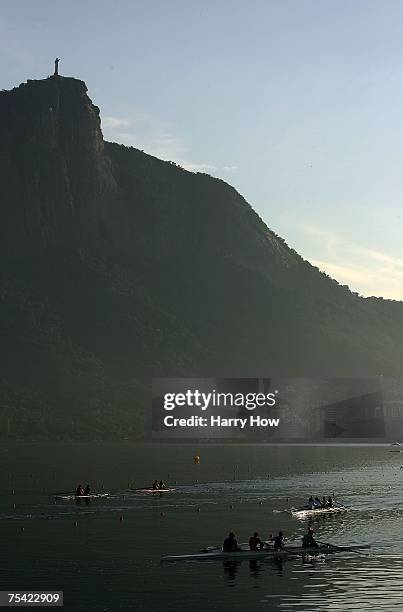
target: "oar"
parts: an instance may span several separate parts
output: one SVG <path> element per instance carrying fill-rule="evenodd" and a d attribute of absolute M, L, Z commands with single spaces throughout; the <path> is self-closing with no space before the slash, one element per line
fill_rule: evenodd
<path fill-rule="evenodd" d="M 264 544 L 268 547 L 270 548 L 273 553 L 284 551 L 295 556 L 302 556 L 306 553 L 298 552 L 297 552 L 285 546 L 283 548 L 279 549 L 275 549 L 272 541 L 265 541 Z M 264 548 L 261 550 L 265 550 Z"/>
<path fill-rule="evenodd" d="M 346 510 L 348 509 L 345 505 L 340 503 L 340 502 L 333 501 L 333 506 L 337 506 L 338 507 Z"/>
<path fill-rule="evenodd" d="M 208 546 L 201 550 L 203 551 L 200 552 L 205 552 L 222 551 L 222 547 L 220 546 Z M 238 546 L 240 547 L 247 546 L 250 544 L 245 542 L 243 543 L 239 543 Z"/>
<path fill-rule="evenodd" d="M 219 546 L 207 546 L 200 552 L 206 552 L 221 551 L 223 547 Z M 271 541 L 263 541 L 263 544 L 267 547 L 273 548 L 273 542 Z M 240 543 L 237 545 L 241 548 L 245 547 L 249 547 L 249 542 L 242 542 L 244 543 Z M 265 550 L 264 548 L 260 550 Z"/>
<path fill-rule="evenodd" d="M 289 554 L 291 554 L 295 556 L 302 557 L 306 556 L 311 553 L 308 553 L 301 550 L 300 552 L 294 551 L 292 549 L 285 547 L 281 550 L 283 550 Z"/>
<path fill-rule="evenodd" d="M 362 555 L 361 551 L 356 548 L 350 548 L 347 546 L 338 546 L 331 543 L 327 543 L 320 541 L 316 540 L 317 543 L 323 546 L 326 546 L 333 549 L 343 551 L 356 553 Z M 363 545 L 363 546 L 359 548 L 363 549 L 367 549 L 370 548 L 370 545 Z"/>

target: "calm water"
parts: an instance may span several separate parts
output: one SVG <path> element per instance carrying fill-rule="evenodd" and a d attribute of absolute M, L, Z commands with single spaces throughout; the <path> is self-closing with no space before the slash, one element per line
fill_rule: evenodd
<path fill-rule="evenodd" d="M 181 446 L 118 444 L 40 443 L 24 445 L 0 445 L 1 475 L 0 522 L 3 562 L 0 567 L 1 589 L 40 589 L 65 590 L 65 610 L 109 611 L 132 610 L 139 611 L 278 610 L 403 610 L 403 468 L 403 453 L 393 453 L 385 446 L 338 447 L 268 446 Z M 234 530 L 242 543 L 256 529 L 263 537 L 282 528 L 290 541 L 299 540 L 308 523 L 291 518 L 287 511 L 289 505 L 301 505 L 311 493 L 321 496 L 331 493 L 352 508 L 346 515 L 324 517 L 314 522 L 318 540 L 342 544 L 372 543 L 371 551 L 336 555 L 307 563 L 298 558 L 283 561 L 159 563 L 161 555 L 196 552 L 206 545 L 220 544 L 229 530 Z M 71 502 L 53 502 L 53 494 L 71 490 L 80 481 L 114 494 L 111 499 L 78 504 Z M 176 492 L 165 496 L 142 496 L 129 489 L 148 485 L 155 478 L 178 483 Z M 192 464 L 195 453 L 201 456 L 201 465 Z"/>

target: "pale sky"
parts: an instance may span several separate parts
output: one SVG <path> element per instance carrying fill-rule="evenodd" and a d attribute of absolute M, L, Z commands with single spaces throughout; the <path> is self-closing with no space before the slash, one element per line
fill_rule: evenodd
<path fill-rule="evenodd" d="M 358 293 L 403 299 L 402 193 L 403 188 L 403 2 L 362 0 L 204 0 L 94 0 L 34 0 L 0 0 L 1 88 L 8 89 L 30 78 L 44 78 L 53 71 L 53 59 L 60 56 L 60 73 L 86 80 L 91 99 L 100 107 L 105 138 L 133 146 L 196 171 L 204 171 L 220 177 L 235 186 L 269 225 L 303 256 Z"/>

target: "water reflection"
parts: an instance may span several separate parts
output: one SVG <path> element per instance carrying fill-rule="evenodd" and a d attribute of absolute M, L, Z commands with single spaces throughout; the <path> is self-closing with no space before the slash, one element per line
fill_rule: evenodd
<path fill-rule="evenodd" d="M 80 505 L 84 502 L 85 505 L 88 506 L 91 504 L 91 499 L 89 498 L 83 498 L 83 499 L 79 497 L 75 497 L 75 505 L 79 506 Z"/>
<path fill-rule="evenodd" d="M 224 578 L 228 580 L 228 582 L 229 586 L 233 587 L 235 583 L 235 580 L 238 569 L 242 561 L 236 561 L 230 560 L 228 561 L 223 561 L 223 564 Z"/>
<path fill-rule="evenodd" d="M 274 566 L 277 571 L 277 574 L 280 576 L 284 575 L 283 574 L 283 567 L 284 569 L 283 560 L 280 558 L 274 558 L 272 561 L 272 565 Z"/>
<path fill-rule="evenodd" d="M 249 570 L 250 574 L 253 578 L 258 579 L 262 571 L 262 566 L 260 562 L 256 560 L 250 560 L 249 563 Z"/>
<path fill-rule="evenodd" d="M 324 610 L 341 611 L 346 609 L 387 611 L 391 610 L 402 609 L 403 587 L 402 565 L 394 563 L 389 560 L 385 563 L 381 556 L 373 558 L 369 557 L 365 559 L 354 559 L 342 560 L 338 563 L 325 563 L 316 567 L 313 574 L 311 568 L 301 567 L 293 573 L 297 582 L 303 582 L 303 589 L 299 595 L 288 594 L 283 597 L 282 610 Z"/>

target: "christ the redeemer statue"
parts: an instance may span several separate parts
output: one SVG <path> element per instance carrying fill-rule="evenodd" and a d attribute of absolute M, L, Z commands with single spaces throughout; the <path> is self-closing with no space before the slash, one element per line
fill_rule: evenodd
<path fill-rule="evenodd" d="M 54 76 L 59 76 L 58 67 L 60 60 L 59 58 L 56 58 L 54 62 Z"/>

